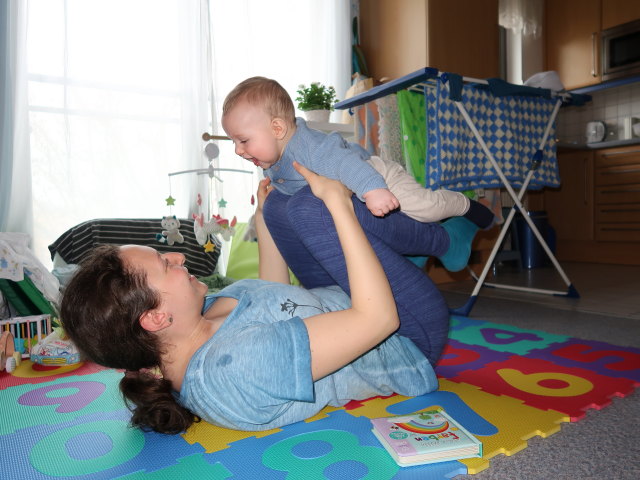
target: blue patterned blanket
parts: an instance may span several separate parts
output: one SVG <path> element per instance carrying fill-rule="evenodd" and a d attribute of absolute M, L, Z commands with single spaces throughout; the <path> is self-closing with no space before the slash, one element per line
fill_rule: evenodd
<path fill-rule="evenodd" d="M 525 96 L 496 96 L 481 85 L 465 84 L 462 88 L 462 102 L 483 139 L 512 187 L 517 188 L 523 184 L 554 108 L 555 100 L 549 98 Z M 501 179 L 453 101 L 449 97 L 449 82 L 435 81 L 436 85 L 425 89 L 427 114 L 427 134 L 426 187 L 434 189 L 443 188 L 458 191 L 477 188 L 498 188 L 503 186 Z M 542 153 L 539 166 L 535 171 L 528 188 L 557 187 L 560 183 L 556 157 L 554 121 Z"/>

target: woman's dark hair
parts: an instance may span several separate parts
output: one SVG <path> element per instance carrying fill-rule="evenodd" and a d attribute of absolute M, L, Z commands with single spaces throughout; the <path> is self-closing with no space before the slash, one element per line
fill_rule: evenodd
<path fill-rule="evenodd" d="M 183 432 L 195 421 L 199 420 L 193 413 L 179 405 L 173 396 L 171 383 L 144 370 L 159 366 L 161 362 L 162 346 L 157 336 L 141 327 L 139 320 L 143 313 L 160 305 L 159 295 L 147 285 L 145 274 L 125 265 L 120 255 L 119 247 L 112 245 L 100 245 L 80 262 L 79 267 L 64 290 L 61 305 L 61 323 L 66 333 L 82 354 L 91 361 L 106 367 L 127 370 L 120 383 L 120 389 L 132 414 L 131 423 L 143 429 L 172 434 Z"/>

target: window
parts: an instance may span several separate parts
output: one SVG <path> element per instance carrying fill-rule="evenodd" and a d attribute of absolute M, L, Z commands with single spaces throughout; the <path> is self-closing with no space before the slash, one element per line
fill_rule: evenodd
<path fill-rule="evenodd" d="M 171 172 L 208 167 L 201 135 L 206 131 L 220 135 L 219 114 L 225 94 L 247 76 L 262 75 L 277 79 L 294 97 L 298 84 L 319 81 L 335 85 L 339 93 L 347 90 L 350 74 L 349 0 L 279 0 L 268 2 L 257 0 L 29 0 L 27 46 L 27 81 L 33 214 L 33 244 L 36 254 L 46 265 L 50 263 L 47 246 L 68 229 L 81 222 L 96 218 L 159 218 L 170 213 L 185 218 L 198 211 L 197 194 L 214 191 L 211 214 L 219 213 L 217 201 L 223 198 L 227 203 L 222 216 L 247 221 L 255 207 L 249 202 L 260 176 L 221 172 L 222 183 L 205 175 L 181 175 L 168 177 Z M 255 169 L 235 156 L 231 142 L 219 141 L 221 153 L 215 165 L 224 168 Z M 170 195 L 177 200 L 172 207 L 164 200 Z"/>

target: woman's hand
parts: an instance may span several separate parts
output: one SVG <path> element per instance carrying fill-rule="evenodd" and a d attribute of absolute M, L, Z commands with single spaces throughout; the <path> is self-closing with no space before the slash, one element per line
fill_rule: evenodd
<path fill-rule="evenodd" d="M 344 184 L 339 181 L 318 175 L 297 162 L 293 162 L 293 166 L 305 179 L 310 186 L 312 191 L 315 196 L 324 201 L 325 205 L 329 201 L 342 198 L 350 201 L 352 193 Z"/>
<path fill-rule="evenodd" d="M 259 182 L 257 193 L 257 205 L 256 212 L 262 212 L 263 207 L 265 202 L 268 195 L 272 189 L 271 182 L 270 178 L 266 177 Z"/>

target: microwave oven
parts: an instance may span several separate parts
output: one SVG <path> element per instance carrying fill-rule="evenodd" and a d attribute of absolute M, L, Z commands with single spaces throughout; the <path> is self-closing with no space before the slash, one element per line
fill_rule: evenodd
<path fill-rule="evenodd" d="M 601 40 L 602 80 L 604 81 L 636 75 L 640 75 L 640 19 L 602 31 Z"/>

